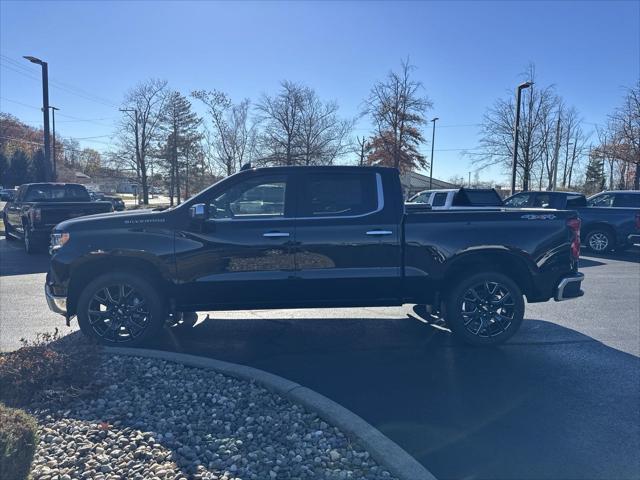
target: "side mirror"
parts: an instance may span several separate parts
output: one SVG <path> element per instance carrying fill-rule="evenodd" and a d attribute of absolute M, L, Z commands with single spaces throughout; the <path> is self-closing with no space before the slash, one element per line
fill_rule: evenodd
<path fill-rule="evenodd" d="M 207 217 L 207 206 L 203 203 L 192 205 L 189 210 L 189 215 L 191 219 L 199 221 L 205 220 Z"/>

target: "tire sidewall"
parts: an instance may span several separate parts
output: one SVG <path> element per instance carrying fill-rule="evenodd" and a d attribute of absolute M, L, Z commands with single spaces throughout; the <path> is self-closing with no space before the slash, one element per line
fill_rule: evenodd
<path fill-rule="evenodd" d="M 126 347 L 139 346 L 158 336 L 164 325 L 166 314 L 165 304 L 153 283 L 142 277 L 129 273 L 107 273 L 98 277 L 86 286 L 79 296 L 77 307 L 77 313 L 78 323 L 82 332 L 104 345 Z M 105 339 L 96 333 L 88 322 L 88 307 L 95 293 L 106 286 L 113 285 L 120 283 L 125 283 L 136 289 L 145 299 L 150 307 L 151 321 L 141 335 L 129 341 L 119 342 L 113 342 Z"/>
<path fill-rule="evenodd" d="M 523 295 L 521 290 L 513 280 L 506 275 L 496 272 L 484 272 L 471 275 L 458 281 L 447 298 L 446 305 L 446 322 L 456 337 L 471 345 L 480 346 L 493 346 L 502 344 L 511 338 L 519 329 L 523 321 L 525 308 Z M 475 335 L 466 329 L 461 313 L 461 306 L 465 292 L 472 286 L 483 281 L 497 282 L 507 287 L 515 301 L 515 311 L 514 318 L 506 331 L 494 337 L 485 338 Z"/>
<path fill-rule="evenodd" d="M 597 253 L 605 253 L 610 252 L 613 248 L 613 237 L 610 232 L 605 230 L 597 229 L 589 232 L 586 237 L 586 245 L 592 252 Z M 596 234 L 600 234 L 604 235 L 607 239 L 607 246 L 602 250 L 596 250 L 591 247 L 590 242 L 591 237 Z"/>

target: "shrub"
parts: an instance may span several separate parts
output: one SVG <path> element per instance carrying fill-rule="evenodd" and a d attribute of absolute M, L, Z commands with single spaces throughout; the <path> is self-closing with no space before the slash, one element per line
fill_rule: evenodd
<path fill-rule="evenodd" d="M 99 347 L 85 338 L 76 335 L 60 338 L 57 329 L 54 334 L 39 334 L 33 342 L 23 340 L 23 347 L 15 351 L 0 355 L 0 401 L 10 406 L 42 406 L 51 401 L 59 402 L 80 396 L 89 391 L 99 359 Z"/>
<path fill-rule="evenodd" d="M 36 421 L 24 411 L 7 407 L 0 403 L 0 478 L 4 480 L 27 480 L 36 449 L 37 431 Z"/>

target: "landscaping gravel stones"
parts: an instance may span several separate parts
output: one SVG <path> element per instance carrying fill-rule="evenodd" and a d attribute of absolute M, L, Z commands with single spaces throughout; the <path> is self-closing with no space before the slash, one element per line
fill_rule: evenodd
<path fill-rule="evenodd" d="M 210 370 L 193 368 L 159 360 L 125 356 L 105 357 L 97 372 L 98 382 L 104 386 L 97 398 L 78 401 L 61 409 L 32 412 L 38 417 L 40 438 L 32 472 L 33 479 L 48 480 L 90 479 L 94 480 L 199 479 L 231 480 L 236 479 L 266 480 L 281 479 L 392 479 L 389 473 L 336 428 L 329 425 L 315 414 L 255 384 L 222 375 Z"/>

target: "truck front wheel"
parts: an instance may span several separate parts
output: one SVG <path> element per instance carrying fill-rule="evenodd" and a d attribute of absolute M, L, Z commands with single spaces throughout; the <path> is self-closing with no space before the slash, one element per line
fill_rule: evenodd
<path fill-rule="evenodd" d="M 516 333 L 522 323 L 524 315 L 524 301 L 522 292 L 512 279 L 500 273 L 494 272 L 482 272 L 462 279 L 456 283 L 447 298 L 446 305 L 446 321 L 454 334 L 469 344 L 481 346 L 491 346 L 500 344 L 506 341 Z"/>
<path fill-rule="evenodd" d="M 108 273 L 100 276 L 87 285 L 78 298 L 77 314 L 79 325 L 82 332 L 103 344 L 113 346 L 139 346 L 160 333 L 166 316 L 166 309 L 161 297 L 151 283 L 144 278 L 128 273 Z"/>

